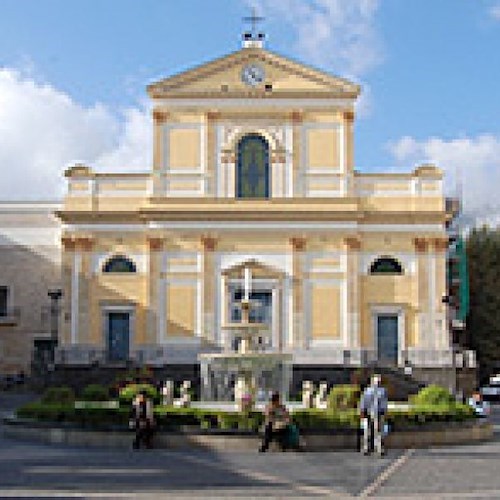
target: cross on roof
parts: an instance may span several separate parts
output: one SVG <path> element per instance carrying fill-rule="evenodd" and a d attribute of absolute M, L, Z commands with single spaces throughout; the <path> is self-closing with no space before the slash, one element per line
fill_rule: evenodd
<path fill-rule="evenodd" d="M 252 26 L 251 32 L 252 36 L 256 36 L 257 23 L 262 22 L 265 18 L 257 15 L 257 11 L 255 7 L 253 7 L 252 10 L 252 14 L 251 16 L 247 16 L 243 18 L 243 21 L 248 22 L 250 22 Z"/>

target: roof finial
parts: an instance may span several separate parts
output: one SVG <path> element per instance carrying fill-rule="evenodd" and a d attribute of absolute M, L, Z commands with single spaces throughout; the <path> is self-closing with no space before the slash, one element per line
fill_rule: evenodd
<path fill-rule="evenodd" d="M 257 31 L 257 23 L 262 22 L 265 18 L 257 15 L 257 11 L 255 7 L 252 7 L 252 16 L 247 16 L 243 18 L 244 22 L 251 22 L 251 31 L 245 31 L 242 36 L 243 40 L 243 48 L 262 48 L 265 35 L 262 31 Z"/>

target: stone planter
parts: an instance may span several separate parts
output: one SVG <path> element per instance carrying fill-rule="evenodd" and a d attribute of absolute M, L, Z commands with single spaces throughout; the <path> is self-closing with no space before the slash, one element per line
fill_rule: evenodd
<path fill-rule="evenodd" d="M 130 448 L 133 438 L 133 432 L 121 429 L 92 430 L 54 423 L 40 422 L 11 418 L 4 418 L 3 432 L 6 437 L 49 444 L 112 448 Z M 458 424 L 450 426 L 449 423 L 415 426 L 415 428 L 392 432 L 386 439 L 387 448 L 399 449 L 410 448 L 426 448 L 430 446 L 455 445 L 490 440 L 493 436 L 493 425 L 482 421 L 475 421 L 471 423 Z M 155 436 L 155 446 L 159 448 L 181 449 L 198 448 L 212 449 L 218 451 L 257 451 L 260 441 L 259 435 L 250 431 L 226 430 L 202 430 L 189 426 L 185 426 L 189 428 L 175 432 L 158 432 Z M 307 431 L 303 433 L 306 451 L 330 451 L 340 449 L 357 450 L 359 436 L 355 429 L 334 429 L 327 431 Z"/>

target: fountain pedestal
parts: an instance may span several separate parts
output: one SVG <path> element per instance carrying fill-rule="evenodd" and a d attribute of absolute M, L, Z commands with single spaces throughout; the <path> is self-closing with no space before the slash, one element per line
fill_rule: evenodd
<path fill-rule="evenodd" d="M 241 303 L 242 319 L 241 323 L 231 323 L 223 326 L 223 330 L 230 333 L 230 342 L 226 342 L 226 350 L 221 353 L 205 353 L 200 355 L 202 382 L 202 399 L 206 401 L 227 402 L 232 401 L 239 411 L 250 410 L 258 399 L 267 400 L 271 392 L 279 391 L 283 398 L 287 397 L 291 380 L 292 366 L 292 354 L 265 351 L 262 340 L 267 334 L 269 325 L 249 322 L 251 302 L 246 297 Z M 235 350 L 232 346 L 234 339 L 238 342 Z"/>

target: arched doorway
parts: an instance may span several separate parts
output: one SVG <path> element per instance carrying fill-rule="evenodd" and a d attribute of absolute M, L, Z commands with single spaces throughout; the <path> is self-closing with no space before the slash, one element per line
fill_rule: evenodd
<path fill-rule="evenodd" d="M 257 134 L 248 134 L 241 139 L 238 145 L 237 158 L 236 193 L 236 198 L 269 198 L 271 190 L 269 159 L 269 147 L 267 141 L 261 136 Z"/>

